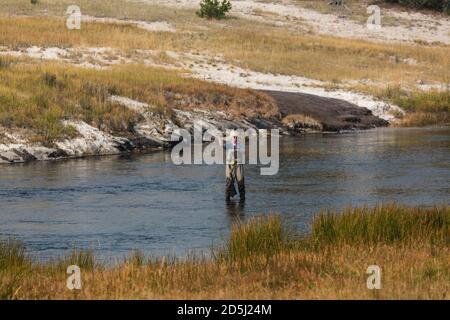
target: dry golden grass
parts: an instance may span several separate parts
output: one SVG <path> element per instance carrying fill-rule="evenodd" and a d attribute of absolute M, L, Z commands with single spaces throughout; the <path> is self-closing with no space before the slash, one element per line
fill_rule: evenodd
<path fill-rule="evenodd" d="M 413 112 L 438 113 L 446 113 L 450 112 L 450 90 L 436 90 L 436 89 L 425 91 L 416 90 L 414 91 L 409 91 L 404 89 L 399 85 L 388 86 L 390 85 L 382 87 L 370 86 L 359 86 L 355 88 L 355 90 L 368 93 L 377 98 L 381 99 L 385 99 L 394 104 L 397 105 L 406 111 Z"/>
<path fill-rule="evenodd" d="M 75 1 L 69 0 L 39 0 L 39 5 L 32 5 L 29 0 L 0 0 L 0 5 L 2 9 L 0 15 L 27 16 L 64 16 L 69 6 L 74 4 L 80 7 L 82 14 L 99 17 L 111 17 L 121 19 L 127 19 L 151 21 L 157 21 L 166 20 L 174 24 L 191 24 L 195 21 L 201 21 L 195 14 L 196 9 L 191 10 L 183 8 L 172 8 L 150 3 L 146 3 L 138 1 L 118 0 L 79 0 Z M 125 6 L 123 2 L 127 2 Z"/>
<path fill-rule="evenodd" d="M 44 47 L 111 47 L 124 49 L 168 49 L 172 48 L 170 36 L 158 33 L 151 33 L 131 25 L 123 25 L 99 23 L 84 23 L 82 30 L 70 30 L 65 27 L 65 19 L 36 17 L 18 17 L 6 18 L 4 17 L 0 19 L 0 45 L 16 48 L 35 46 Z"/>
<path fill-rule="evenodd" d="M 223 55 L 225 59 L 234 64 L 257 71 L 298 75 L 326 81 L 338 81 L 368 79 L 380 82 L 414 84 L 419 79 L 426 81 L 450 82 L 450 58 L 448 46 L 432 46 L 384 44 L 364 41 L 303 34 L 241 19 L 228 19 L 224 22 L 228 27 L 217 26 L 215 22 L 199 22 L 206 30 L 202 31 L 186 32 L 196 28 L 190 25 L 178 33 L 150 32 L 130 26 L 95 23 L 84 23 L 81 31 L 70 31 L 65 28 L 63 19 L 36 17 L 32 18 L 2 17 L 0 21 L 0 44 L 12 47 L 43 46 L 73 47 L 80 46 L 113 47 L 124 50 L 143 49 L 208 52 Z M 417 65 L 408 64 L 406 59 L 413 59 L 417 61 Z"/>
<path fill-rule="evenodd" d="M 411 112 L 413 113 L 408 113 L 404 116 L 400 117 L 399 119 L 394 122 L 394 125 L 400 127 L 422 127 L 427 126 L 446 125 L 450 124 L 450 113 L 446 112 L 431 113 L 429 112 Z"/>
<path fill-rule="evenodd" d="M 179 262 L 175 265 L 161 262 L 140 266 L 130 262 L 109 270 L 93 270 L 82 271 L 82 291 L 70 292 L 66 286 L 67 276 L 64 269 L 40 268 L 24 272 L 31 272 L 35 275 L 31 277 L 18 273 L 15 280 L 12 275 L 1 275 L 3 285 L 9 283 L 11 288 L 3 298 L 24 299 L 449 299 L 448 257 L 450 252 L 447 248 L 435 248 L 427 244 L 420 248 L 410 248 L 387 245 L 382 246 L 361 248 L 355 247 L 330 248 L 321 253 L 304 252 L 290 253 L 281 253 L 269 261 L 261 260 L 266 270 L 252 270 L 243 272 L 226 264 Z M 368 266 L 375 263 L 382 265 L 382 290 L 368 290 L 366 286 L 366 270 Z"/>
<path fill-rule="evenodd" d="M 354 20 L 361 22 L 367 22 L 367 7 L 372 4 L 378 5 L 382 8 L 396 8 L 400 10 L 413 12 L 418 11 L 425 12 L 429 14 L 438 14 L 439 10 L 431 11 L 426 4 L 427 1 L 413 1 L 415 0 L 407 1 L 400 1 L 402 4 L 393 4 L 394 1 L 376 0 L 368 0 L 364 1 L 358 0 L 344 0 L 343 2 L 346 6 L 332 6 L 328 4 L 332 1 L 303 0 L 292 0 L 293 3 L 299 6 L 316 10 L 323 13 L 340 13 Z M 389 25 L 394 25 L 399 22 L 398 19 L 389 19 L 390 17 L 383 16 L 383 23 Z M 430 2 L 438 3 L 438 1 L 431 0 Z M 271 0 L 266 2 L 272 2 Z M 422 2 L 422 5 L 419 3 Z"/>
<path fill-rule="evenodd" d="M 62 17 L 70 0 L 56 2 L 44 0 L 37 6 L 33 6 L 27 1 L 0 0 L 6 14 L 25 14 L 33 17 L 0 15 L 0 45 L 18 49 L 35 45 L 43 47 L 110 47 L 119 49 L 125 57 L 136 57 L 136 61 L 141 61 L 135 49 L 149 49 L 161 52 L 157 60 L 161 62 L 174 62 L 164 53 L 168 51 L 208 53 L 212 56 L 220 55 L 231 64 L 257 71 L 303 76 L 324 81 L 336 87 L 347 86 L 346 81 L 371 80 L 378 84 L 371 87 L 359 86 L 358 90 L 398 104 L 410 112 L 421 112 L 403 123 L 409 125 L 431 123 L 448 117 L 425 116 L 421 113 L 447 112 L 449 99 L 440 100 L 447 103 L 439 107 L 440 111 L 429 110 L 430 101 L 434 104 L 436 95 L 420 94 L 415 88 L 419 79 L 427 83 L 450 83 L 450 46 L 438 45 L 427 45 L 389 44 L 308 34 L 241 18 L 230 18 L 219 22 L 197 18 L 193 10 L 170 8 L 138 3 L 128 3 L 124 9 L 121 1 L 113 0 L 108 2 L 83 0 L 79 2 L 84 14 L 149 21 L 168 21 L 178 28 L 176 33 L 160 32 L 151 32 L 132 26 L 97 23 L 84 23 L 79 31 L 68 31 Z M 300 5 L 322 10 L 331 10 L 329 6 L 309 1 L 296 1 Z M 391 92 L 393 87 L 407 88 L 413 92 L 392 97 Z M 363 7 L 356 1 L 349 1 L 356 20 Z M 242 106 L 240 113 L 246 111 Z"/>
<path fill-rule="evenodd" d="M 448 125 L 450 122 L 450 90 L 441 91 L 435 90 L 421 91 L 417 90 L 413 91 L 408 91 L 397 85 L 392 86 L 388 85 L 383 87 L 369 86 L 355 86 L 354 90 L 369 94 L 375 97 L 396 105 L 406 111 L 406 115 L 398 114 L 395 115 L 397 119 L 393 125 L 404 127 L 439 125 Z"/>
<path fill-rule="evenodd" d="M 9 59 L 0 70 L 0 126 L 8 128 L 23 128 L 35 130 L 34 140 L 48 142 L 73 136 L 76 132 L 62 124 L 62 119 L 82 120 L 102 130 L 123 135 L 132 134 L 134 125 L 140 121 L 140 114 L 108 99 L 109 95 L 120 95 L 147 103 L 151 106 L 152 111 L 166 113 L 170 118 L 173 108 L 186 109 L 194 108 L 225 111 L 236 117 L 278 117 L 278 109 L 273 100 L 264 94 L 250 90 L 240 89 L 183 77 L 178 72 L 160 68 L 145 67 L 138 65 L 123 65 L 104 70 L 99 70 L 73 67 L 62 63 L 50 63 L 38 65 Z"/>
<path fill-rule="evenodd" d="M 283 118 L 282 122 L 286 125 L 291 126 L 289 127 L 301 128 L 317 130 L 322 130 L 323 128 L 322 124 L 315 119 L 305 115 L 301 114 L 291 114 L 284 118 Z"/>
<path fill-rule="evenodd" d="M 216 52 L 221 51 L 228 59 L 242 61 L 242 65 L 257 71 L 300 75 L 315 79 L 327 81 L 338 81 L 368 79 L 383 82 L 406 83 L 415 81 L 419 79 L 431 79 L 444 82 L 449 80 L 449 71 L 443 66 L 450 66 L 450 59 L 448 53 L 448 48 L 435 48 L 394 45 L 389 46 L 356 40 L 300 35 L 289 33 L 280 34 L 273 31 L 261 32 L 253 32 L 249 30 L 241 30 L 235 35 L 223 33 L 220 43 L 224 44 L 222 48 L 217 47 Z M 401 62 L 403 57 L 419 60 L 419 65 L 414 66 Z M 247 42 L 243 39 L 253 39 Z M 401 59 L 392 59 L 393 56 Z"/>
<path fill-rule="evenodd" d="M 325 213 L 315 219 L 312 236 L 302 237 L 285 228 L 278 217 L 259 218 L 234 226 L 227 244 L 215 251 L 212 259 L 190 257 L 184 260 L 166 258 L 148 259 L 138 253 L 134 253 L 122 264 L 110 268 L 97 264 L 92 254 L 79 252 L 61 260 L 48 263 L 35 263 L 28 258 L 18 243 L 7 243 L 0 246 L 0 298 L 8 299 L 209 299 L 449 299 L 450 287 L 450 211 L 448 206 L 425 209 L 386 205 L 372 209 L 347 209 L 342 216 Z M 82 290 L 72 292 L 66 288 L 66 265 L 77 264 L 82 270 Z M 367 290 L 367 266 L 376 264 L 382 269 L 381 290 Z"/>

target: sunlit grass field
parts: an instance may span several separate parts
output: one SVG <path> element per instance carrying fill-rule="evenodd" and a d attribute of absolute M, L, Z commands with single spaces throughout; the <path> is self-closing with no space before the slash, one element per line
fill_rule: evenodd
<path fill-rule="evenodd" d="M 183 259 L 169 258 L 149 258 L 138 252 L 131 253 L 126 260 L 113 266 L 106 266 L 96 260 L 92 252 L 80 251 L 50 262 L 36 262 L 27 255 L 23 246 L 17 242 L 3 242 L 0 246 L 0 297 L 4 299 L 158 299 L 162 298 L 181 299 L 409 299 L 450 299 L 450 209 L 447 205 L 430 208 L 407 207 L 391 204 L 368 208 L 350 208 L 340 212 L 329 211 L 318 214 L 313 221 L 309 235 L 299 234 L 285 223 L 280 216 L 252 218 L 233 227 L 228 241 L 222 246 L 213 249 L 212 258 L 190 256 Z M 66 286 L 66 267 L 74 263 L 81 268 L 82 290 L 69 291 Z M 371 290 L 367 289 L 367 267 L 374 264 L 381 268 L 381 290 Z"/>
<path fill-rule="evenodd" d="M 431 46 L 423 45 L 390 44 L 315 35 L 274 26 L 260 22 L 234 17 L 219 22 L 197 18 L 193 10 L 168 8 L 132 2 L 123 7 L 123 2 L 116 0 L 106 2 L 100 1 L 79 1 L 79 5 L 83 10 L 83 14 L 149 21 L 168 21 L 177 27 L 177 32 L 151 32 L 131 26 L 97 23 L 83 23 L 81 30 L 68 30 L 65 26 L 65 11 L 71 1 L 41 1 L 40 6 L 33 6 L 24 0 L 13 3 L 9 0 L 0 0 L 4 2 L 5 12 L 15 13 L 15 16 L 4 16 L 0 18 L 0 45 L 15 47 L 43 46 L 72 47 L 80 46 L 111 47 L 127 50 L 142 49 L 209 52 L 213 55 L 220 55 L 234 64 L 257 71 L 286 74 L 293 74 L 326 81 L 337 81 L 369 79 L 387 83 L 415 83 L 418 79 L 450 83 L 450 63 L 449 46 L 440 45 Z M 406 59 L 414 59 L 418 64 L 408 64 Z M 26 14 L 34 17 L 16 16 L 21 14 Z"/>

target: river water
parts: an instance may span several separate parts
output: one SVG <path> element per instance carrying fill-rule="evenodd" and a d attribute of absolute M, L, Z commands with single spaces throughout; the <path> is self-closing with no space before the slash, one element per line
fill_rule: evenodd
<path fill-rule="evenodd" d="M 244 205 L 234 202 L 226 204 L 224 200 L 224 167 L 200 165 L 177 166 L 172 164 L 169 152 L 158 152 L 135 155 L 98 157 L 56 162 L 39 162 L 23 165 L 0 165 L 0 239 L 14 238 L 23 241 L 30 253 L 41 260 L 62 255 L 74 248 L 92 248 L 101 260 L 119 259 L 135 248 L 149 255 L 184 255 L 193 250 L 207 252 L 210 247 L 221 243 L 226 239 L 232 222 L 259 214 L 279 213 L 300 230 L 307 233 L 313 215 L 321 209 L 368 205 L 394 201 L 410 205 L 425 205 L 450 203 L 450 128 L 424 128 L 419 129 L 379 129 L 355 133 L 326 135 L 322 134 L 282 138 L 280 144 L 280 172 L 274 176 L 260 176 L 258 166 L 248 166 L 246 170 L 247 200 Z"/>

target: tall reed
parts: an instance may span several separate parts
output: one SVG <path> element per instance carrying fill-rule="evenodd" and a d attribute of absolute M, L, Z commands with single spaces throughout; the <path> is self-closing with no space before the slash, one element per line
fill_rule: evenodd
<path fill-rule="evenodd" d="M 346 209 L 341 213 L 327 211 L 320 214 L 316 217 L 312 225 L 312 239 L 321 244 L 329 244 L 374 245 L 383 243 L 387 244 L 396 243 L 408 243 L 420 241 L 437 243 L 441 243 L 446 245 L 450 244 L 450 206 L 437 206 L 430 208 L 426 208 L 416 207 L 412 208 L 391 204 L 375 206 L 374 208 L 350 208 Z"/>

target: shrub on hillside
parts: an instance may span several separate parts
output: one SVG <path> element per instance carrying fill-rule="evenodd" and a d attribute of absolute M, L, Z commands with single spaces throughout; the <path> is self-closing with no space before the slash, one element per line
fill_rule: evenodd
<path fill-rule="evenodd" d="M 202 0 L 200 4 L 200 8 L 198 12 L 197 10 L 197 15 L 201 17 L 221 19 L 225 17 L 226 13 L 230 11 L 232 7 L 230 2 L 228 1 L 230 0 L 222 0 L 221 2 L 218 0 Z"/>

